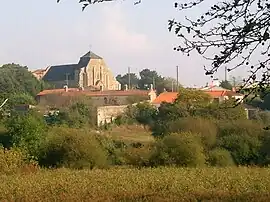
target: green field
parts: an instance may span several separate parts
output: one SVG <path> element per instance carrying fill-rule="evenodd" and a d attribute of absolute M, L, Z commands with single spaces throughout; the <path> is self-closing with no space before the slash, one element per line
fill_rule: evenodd
<path fill-rule="evenodd" d="M 113 168 L 106 170 L 89 170 L 73 171 L 65 169 L 53 170 L 41 170 L 34 173 L 22 174 L 5 176 L 5 175 L 0 176 L 0 201 L 269 201 L 270 195 L 270 169 L 266 168 L 238 168 L 233 168 L 154 168 L 149 168 L 140 170 L 125 168 Z"/>

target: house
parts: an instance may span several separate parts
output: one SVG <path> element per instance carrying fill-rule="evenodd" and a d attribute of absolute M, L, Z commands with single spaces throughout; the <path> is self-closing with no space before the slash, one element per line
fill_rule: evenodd
<path fill-rule="evenodd" d="M 32 72 L 38 79 L 41 79 L 51 84 L 57 88 L 62 88 L 66 85 L 71 88 L 84 88 L 97 89 L 101 88 L 105 90 L 117 90 L 121 89 L 121 85 L 116 79 L 109 68 L 106 64 L 103 58 L 90 51 L 80 57 L 79 62 L 75 64 L 56 65 L 47 67 L 46 69 L 42 69 L 36 70 Z"/>
<path fill-rule="evenodd" d="M 230 98 L 233 98 L 240 101 L 241 102 L 243 102 L 244 95 L 241 94 L 234 91 L 236 90 L 232 89 L 234 90 L 230 90 L 217 86 L 213 85 L 215 86 L 209 86 L 199 89 L 201 90 L 208 94 L 214 101 L 217 100 L 215 101 L 221 102 Z"/>
<path fill-rule="evenodd" d="M 230 90 L 225 89 L 220 87 L 214 86 L 210 87 L 206 87 L 199 89 L 209 95 L 213 100 L 213 101 L 217 100 L 215 101 L 221 102 L 230 98 L 234 98 L 237 99 L 242 102 L 244 97 L 244 95 L 240 94 Z M 158 105 L 164 102 L 172 103 L 178 96 L 178 92 L 163 92 L 165 93 L 161 93 L 152 103 L 156 105 Z"/>
<path fill-rule="evenodd" d="M 210 87 L 207 87 L 199 89 L 203 91 L 206 93 L 211 97 L 213 101 L 218 101 L 219 103 L 224 101 L 230 98 L 230 97 L 233 98 L 237 99 L 241 102 L 243 102 L 244 95 L 240 94 L 230 90 L 225 89 L 220 87 L 214 86 Z M 176 99 L 179 96 L 177 95 L 181 96 L 182 95 L 177 92 L 166 92 L 162 93 L 151 103 L 157 107 L 159 107 L 162 102 L 173 103 Z M 244 106 L 247 116 L 248 119 L 252 119 L 254 117 L 254 113 L 255 113 L 259 110 L 257 109 L 252 107 L 244 104 Z"/>

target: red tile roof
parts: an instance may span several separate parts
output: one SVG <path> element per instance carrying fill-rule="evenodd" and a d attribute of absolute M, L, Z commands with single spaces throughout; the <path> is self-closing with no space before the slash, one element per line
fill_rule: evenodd
<path fill-rule="evenodd" d="M 153 104 L 161 104 L 162 102 L 166 102 L 170 103 L 174 102 L 178 95 L 178 93 L 176 92 L 163 92 L 165 93 L 161 93 L 153 102 Z M 224 90 L 220 91 L 202 91 L 210 95 L 211 97 L 216 98 L 226 96 L 242 96 L 244 95 L 231 91 L 227 90 Z"/>
<path fill-rule="evenodd" d="M 110 96 L 108 95 L 117 96 L 125 96 L 140 95 L 145 96 L 149 95 L 150 91 L 146 90 L 125 90 L 127 91 L 119 90 L 113 90 L 95 91 L 86 91 L 88 90 L 80 91 L 79 89 L 75 88 L 69 88 L 67 93 L 64 89 L 59 89 L 45 90 L 39 93 L 37 96 L 43 96 L 53 94 L 60 94 L 64 96 L 74 96 L 78 95 L 97 96 Z"/>
<path fill-rule="evenodd" d="M 174 102 L 178 95 L 178 93 L 176 92 L 164 92 L 160 94 L 153 102 L 153 104 L 161 104 L 162 102 L 166 102 L 170 103 Z"/>
<path fill-rule="evenodd" d="M 225 96 L 230 96 L 228 97 L 233 96 L 243 96 L 243 95 L 229 90 L 225 90 L 223 91 L 203 91 L 206 93 L 210 95 L 210 96 L 215 98 Z"/>

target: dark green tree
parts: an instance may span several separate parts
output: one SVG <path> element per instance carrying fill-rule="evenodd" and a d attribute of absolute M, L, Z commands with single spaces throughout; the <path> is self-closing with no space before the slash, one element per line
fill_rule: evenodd
<path fill-rule="evenodd" d="M 229 81 L 225 80 L 220 83 L 220 87 L 230 90 L 232 90 L 233 86 L 232 85 Z"/>
<path fill-rule="evenodd" d="M 17 93 L 23 93 L 28 94 L 32 96 L 34 96 L 41 91 L 44 87 L 44 83 L 43 83 L 36 79 L 30 71 L 29 71 L 27 67 L 18 65 L 19 64 L 7 64 L 0 67 L 0 93 L 3 97 L 4 96 Z"/>
<path fill-rule="evenodd" d="M 133 89 L 138 88 L 139 79 L 135 73 L 133 73 L 127 74 L 129 73 L 122 75 L 124 76 L 120 75 L 120 74 L 116 76 L 116 80 L 121 84 L 121 88 L 124 89 L 125 87 L 125 85 L 129 85 L 129 78 L 130 80 L 130 88 Z"/>
<path fill-rule="evenodd" d="M 38 153 L 38 150 L 41 144 L 45 137 L 46 129 L 46 125 L 43 116 L 39 113 L 35 111 L 30 111 L 26 113 L 12 113 L 11 117 L 6 120 L 6 126 L 8 135 L 10 140 L 10 144 L 14 146 L 19 147 L 25 150 L 31 155 L 35 157 L 37 157 Z"/>

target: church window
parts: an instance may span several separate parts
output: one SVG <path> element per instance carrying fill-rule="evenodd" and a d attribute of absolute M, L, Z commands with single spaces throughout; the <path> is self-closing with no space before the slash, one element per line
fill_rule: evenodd
<path fill-rule="evenodd" d="M 92 71 L 93 85 L 95 85 L 95 67 L 93 67 Z"/>
<path fill-rule="evenodd" d="M 100 80 L 102 80 L 102 66 L 100 66 L 100 73 L 99 71 L 100 75 Z"/>

